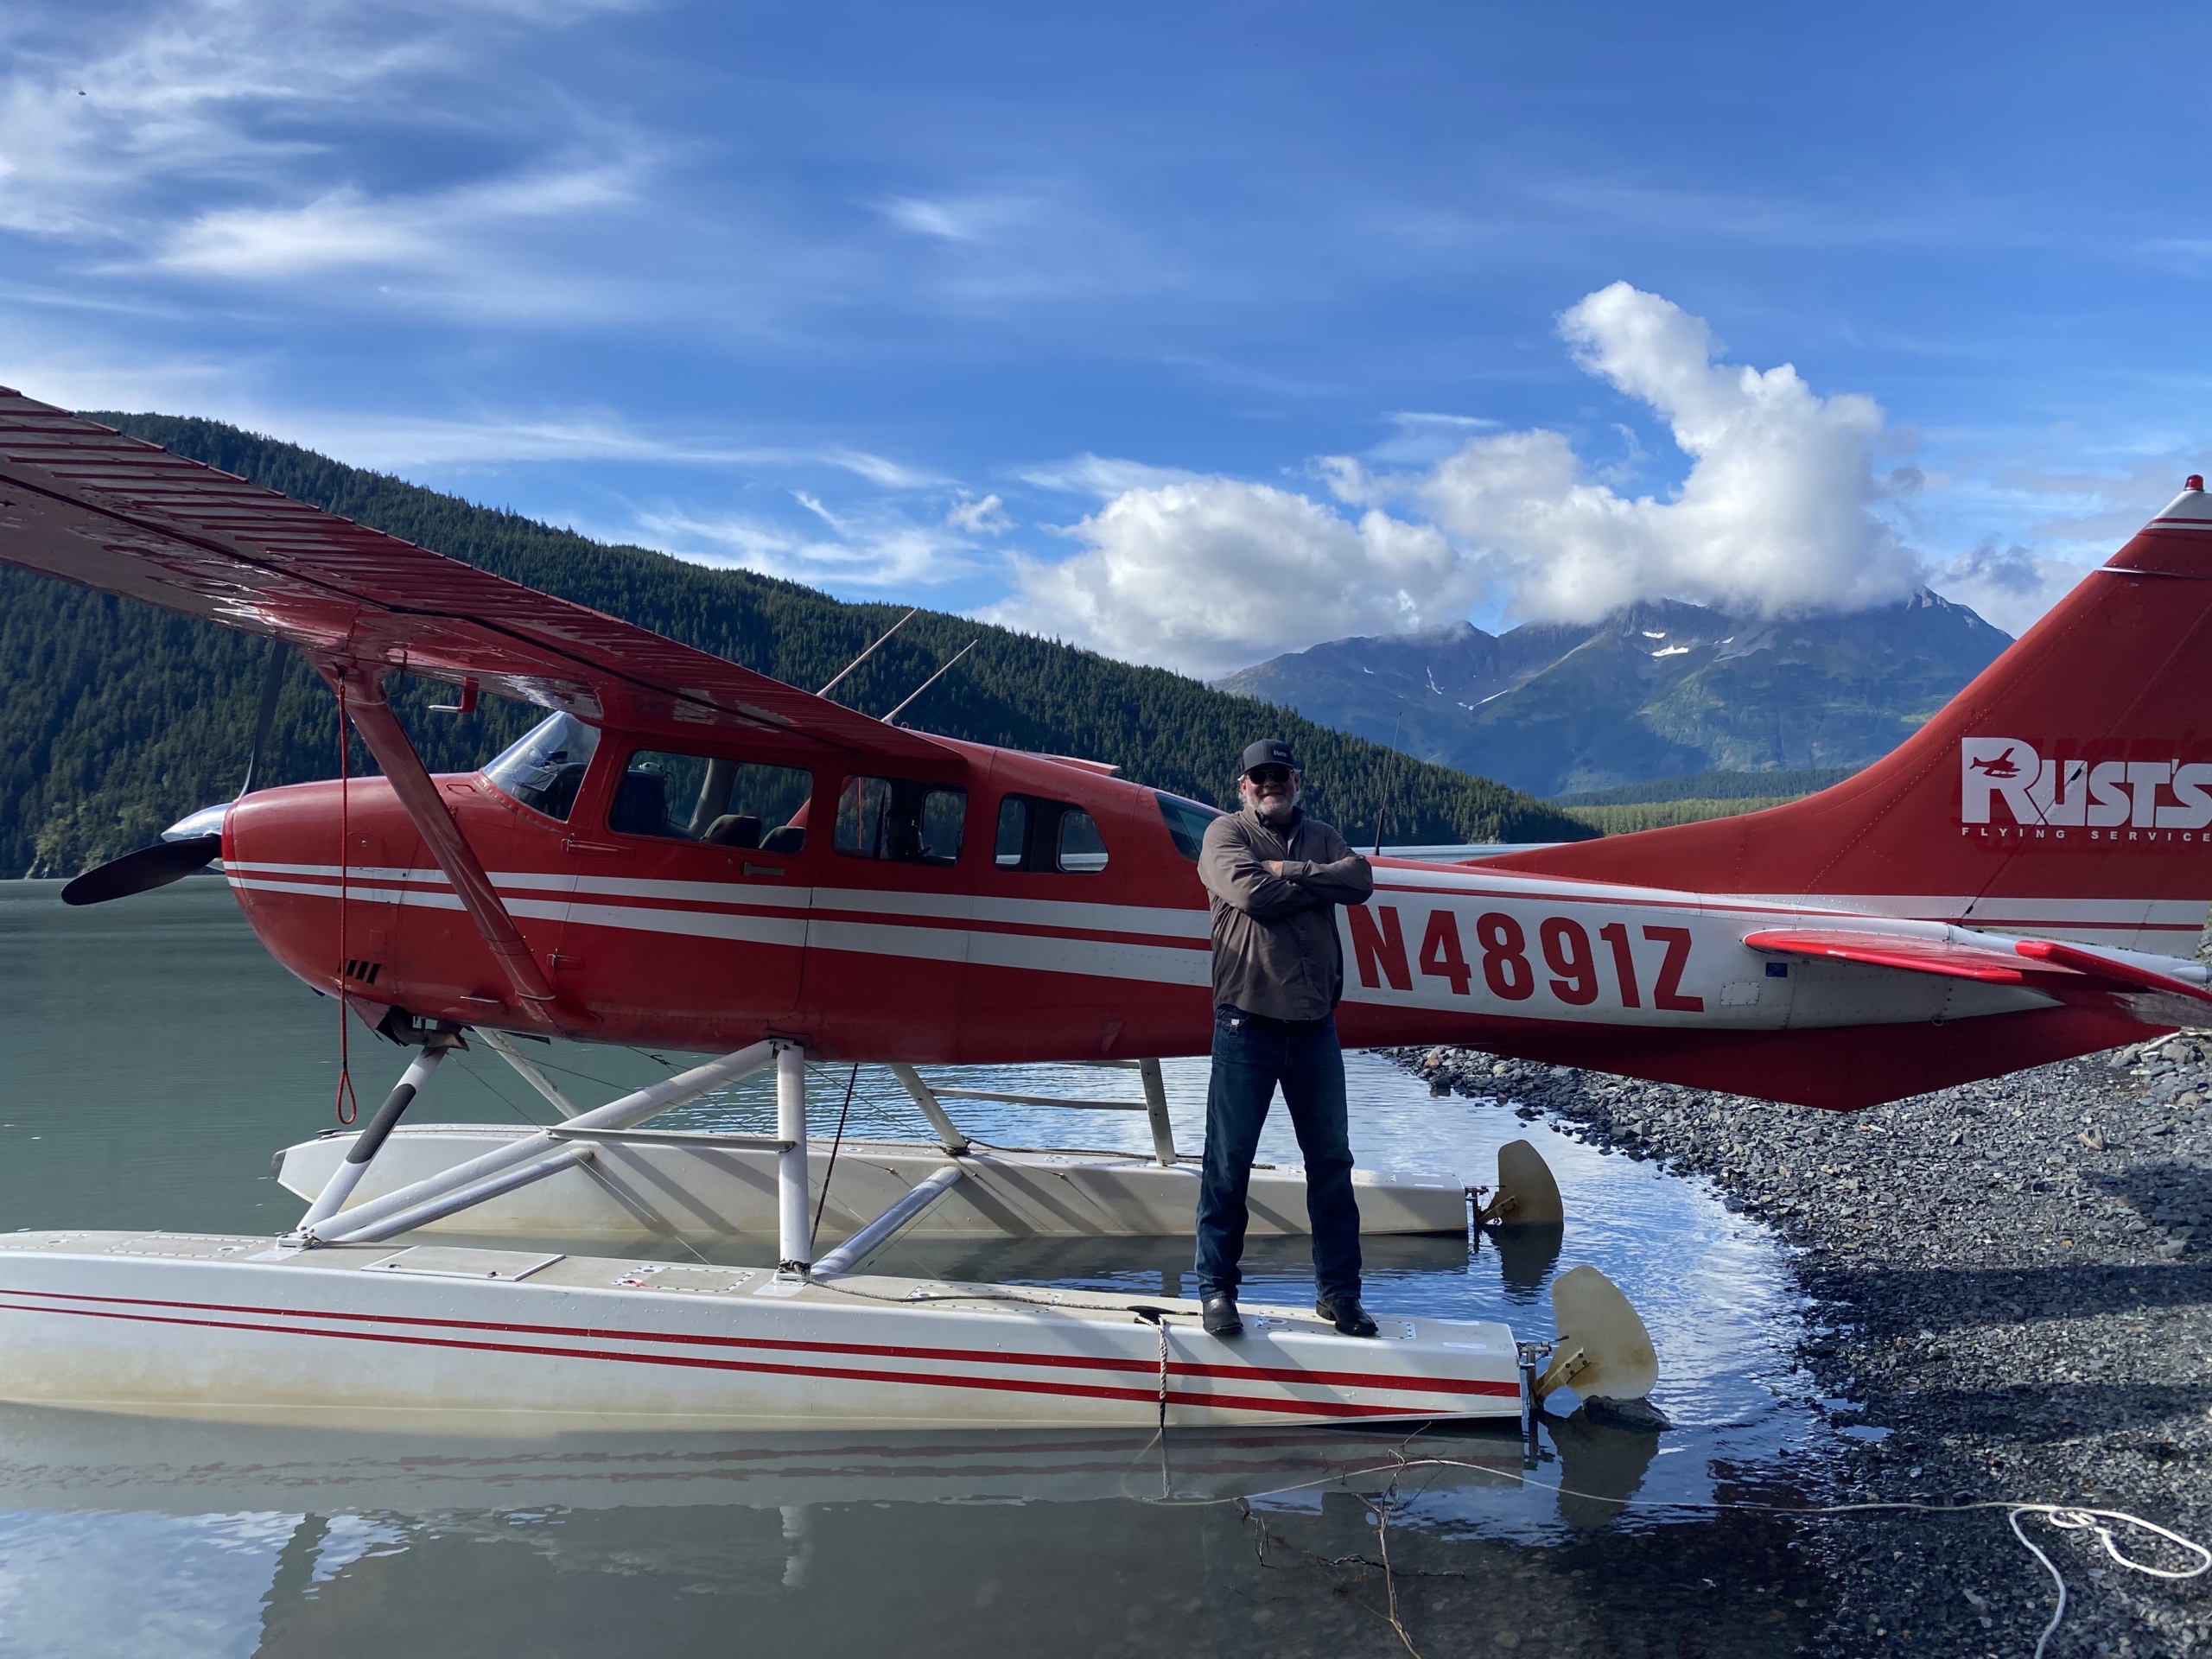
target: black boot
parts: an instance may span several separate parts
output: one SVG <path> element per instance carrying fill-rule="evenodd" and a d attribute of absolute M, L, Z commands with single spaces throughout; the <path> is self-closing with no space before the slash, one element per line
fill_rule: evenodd
<path fill-rule="evenodd" d="M 1332 1299 L 1325 1296 L 1316 1301 L 1317 1317 L 1332 1323 L 1339 1333 L 1359 1338 L 1374 1338 L 1379 1333 L 1376 1320 L 1365 1312 L 1357 1296 Z"/>
<path fill-rule="evenodd" d="M 1204 1294 L 1201 1304 L 1203 1328 L 1208 1334 L 1221 1338 L 1241 1337 L 1243 1328 L 1234 1294 L 1227 1292 L 1212 1292 Z"/>

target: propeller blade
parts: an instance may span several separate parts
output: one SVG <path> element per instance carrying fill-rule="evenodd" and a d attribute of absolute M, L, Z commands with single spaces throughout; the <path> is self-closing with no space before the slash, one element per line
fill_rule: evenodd
<path fill-rule="evenodd" d="M 282 640 L 272 639 L 270 659 L 264 684 L 245 780 L 237 793 L 240 798 L 251 791 L 270 734 L 288 662 L 285 645 Z"/>
<path fill-rule="evenodd" d="M 62 890 L 62 902 L 73 906 L 87 906 L 159 888 L 205 868 L 221 854 L 221 836 L 211 835 L 170 842 L 162 842 L 115 859 L 75 878 Z"/>

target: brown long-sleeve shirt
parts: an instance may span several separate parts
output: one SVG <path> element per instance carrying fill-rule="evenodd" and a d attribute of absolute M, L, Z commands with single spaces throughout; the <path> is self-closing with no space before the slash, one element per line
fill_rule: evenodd
<path fill-rule="evenodd" d="M 1249 807 L 1211 821 L 1204 836 L 1198 870 L 1210 895 L 1214 1002 L 1257 1015 L 1285 1020 L 1315 1020 L 1330 1014 L 1341 998 L 1344 966 L 1333 910 L 1338 904 L 1365 904 L 1374 890 L 1371 869 L 1332 827 L 1298 812 L 1281 829 L 1268 824 Z M 1269 861 L 1282 861 L 1284 874 L 1273 876 L 1263 867 Z"/>

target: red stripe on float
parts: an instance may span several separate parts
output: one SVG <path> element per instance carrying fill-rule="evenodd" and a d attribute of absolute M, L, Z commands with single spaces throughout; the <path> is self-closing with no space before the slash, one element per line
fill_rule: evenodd
<path fill-rule="evenodd" d="M 115 1320 L 499 1353 L 914 1386 L 939 1386 L 980 1390 L 1147 1402 L 1158 1401 L 1160 1391 L 1065 1382 L 993 1378 L 953 1374 L 921 1376 L 899 1372 L 510 1344 L 375 1332 L 326 1331 L 265 1324 L 82 1308 L 21 1306 L 0 1300 L 0 1310 L 62 1314 Z M 1433 1414 L 1415 1408 L 1333 1402 L 1284 1401 L 1230 1395 L 1169 1391 L 1166 1395 L 1170 1404 L 1336 1417 L 1396 1418 Z M 999 1363 L 1016 1363 L 1001 1357 L 987 1357 Z M 1517 1395 L 1517 1385 L 1505 1391 Z"/>
<path fill-rule="evenodd" d="M 1000 1352 L 890 1344 L 866 1344 L 728 1337 L 701 1333 L 602 1331 L 588 1328 L 192 1302 L 13 1289 L 0 1294 L 64 1301 L 280 1318 L 347 1320 L 360 1323 L 576 1338 L 613 1338 L 629 1341 L 972 1363 L 1157 1373 L 1156 1360 Z M 1226 1380 L 1519 1397 L 1519 1383 L 1453 1378 L 1412 1379 L 1347 1372 L 1170 1362 L 1170 1374 Z M 346 1333 L 299 1332 L 302 1335 Z"/>

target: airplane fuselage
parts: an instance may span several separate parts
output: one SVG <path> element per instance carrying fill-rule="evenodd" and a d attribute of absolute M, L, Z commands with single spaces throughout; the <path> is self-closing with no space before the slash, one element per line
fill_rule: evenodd
<path fill-rule="evenodd" d="M 701 841 L 664 781 L 640 821 L 636 773 L 671 760 L 607 732 L 558 818 L 524 804 L 485 773 L 438 778 L 438 791 L 558 993 L 557 1019 L 582 1039 L 721 1052 L 774 1034 L 798 1037 L 824 1059 L 976 1064 L 1205 1053 L 1211 1041 L 1211 929 L 1194 853 L 1208 809 L 1119 779 L 1096 766 L 945 741 L 955 761 L 896 778 L 782 763 L 781 828 L 743 830 L 743 847 Z M 2129 1039 L 2140 1027 L 2113 1012 L 2065 1007 L 2029 988 L 1885 972 L 1847 962 L 1782 961 L 1743 942 L 1756 930 L 1867 916 L 1864 903 L 1708 894 L 1381 858 L 1371 904 L 1338 912 L 1345 986 L 1338 1026 L 1347 1046 L 1447 1044 L 1841 1107 Z M 390 786 L 370 779 L 264 791 L 233 807 L 226 827 L 225 869 L 250 922 L 277 959 L 319 991 L 346 995 L 374 1024 L 391 1006 L 421 1019 L 534 1029 Z M 879 780 L 884 799 L 925 791 L 935 841 L 904 846 L 858 822 Z M 1948 923 L 1890 903 L 1880 926 L 1941 938 Z M 702 743 L 695 760 L 765 770 L 758 755 Z M 1091 825 L 1072 853 L 1063 845 L 1074 815 Z M 1868 1027 L 1884 1028 L 1878 1055 L 1860 1040 Z M 348 850 L 340 880 L 340 787 Z M 1061 826 L 1039 846 L 1039 819 Z"/>

